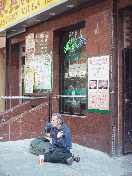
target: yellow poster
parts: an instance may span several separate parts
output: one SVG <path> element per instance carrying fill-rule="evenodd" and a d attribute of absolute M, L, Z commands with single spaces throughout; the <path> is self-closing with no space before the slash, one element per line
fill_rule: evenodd
<path fill-rule="evenodd" d="M 27 72 L 26 77 L 26 82 L 25 89 L 25 93 L 33 93 L 34 77 L 35 73 L 34 71 L 30 72 Z"/>
<path fill-rule="evenodd" d="M 5 28 L 13 24 L 21 22 L 21 21 L 26 19 L 28 16 L 28 18 L 32 17 L 36 13 L 43 10 L 44 8 L 49 7 L 59 1 L 61 0 L 0 0 L 0 32 Z"/>

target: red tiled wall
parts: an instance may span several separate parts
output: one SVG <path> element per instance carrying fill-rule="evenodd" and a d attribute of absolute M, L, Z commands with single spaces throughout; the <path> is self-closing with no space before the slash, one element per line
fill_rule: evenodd
<path fill-rule="evenodd" d="M 95 8 L 94 10 L 94 14 L 92 16 L 88 17 L 86 21 L 87 35 L 87 39 L 86 48 L 87 56 L 94 56 L 101 55 L 105 54 L 110 56 L 110 28 L 111 18 L 110 13 L 112 12 L 108 9 L 103 10 L 99 11 Z M 86 146 L 106 152 L 110 154 L 111 136 L 111 125 L 110 121 L 111 117 L 110 114 L 94 113 L 88 113 L 87 111 L 87 115 L 85 120 L 84 118 L 84 143 Z M 98 5 L 98 8 L 101 9 L 101 5 L 102 4 Z M 75 136 L 74 139 L 75 141 Z"/>
<path fill-rule="evenodd" d="M 67 125 L 70 129 L 72 133 L 72 142 L 81 144 L 82 145 L 88 146 L 88 147 L 103 151 L 104 152 L 109 153 L 110 147 L 110 127 L 108 127 L 110 123 L 109 116 L 110 115 L 105 115 L 105 116 L 101 114 L 99 117 L 99 115 L 95 113 L 96 114 L 92 113 L 89 117 L 83 117 L 73 116 L 63 115 L 64 120 Z"/>
<path fill-rule="evenodd" d="M 0 113 L 0 122 L 1 124 L 3 117 L 5 120 L 6 121 L 12 118 L 13 117 L 14 117 L 32 108 L 31 103 L 30 102 L 26 102 L 20 105 L 17 105 L 12 108 Z"/>
<path fill-rule="evenodd" d="M 12 118 L 12 119 L 9 120 L 0 124 L 0 137 L 2 137 L 4 138 L 0 140 L 2 142 L 10 140 L 16 140 L 32 138 L 39 136 L 44 136 L 44 128 L 46 124 L 47 122 L 48 124 L 49 114 L 48 103 L 44 103 L 30 110 L 25 112 L 22 114 Z"/>
<path fill-rule="evenodd" d="M 46 98 L 44 99 L 30 99 L 30 100 L 23 103 L 19 105 L 19 104 L 13 107 L 12 108 L 0 113 L 0 122 L 1 124 L 3 117 L 6 121 L 10 119 L 11 119 L 11 118 L 16 116 L 35 107 L 36 106 L 37 106 L 43 103 L 48 101 L 48 99 Z"/>

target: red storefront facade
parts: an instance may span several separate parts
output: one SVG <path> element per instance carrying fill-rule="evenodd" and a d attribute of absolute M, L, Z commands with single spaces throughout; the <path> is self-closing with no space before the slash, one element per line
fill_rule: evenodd
<path fill-rule="evenodd" d="M 6 96 L 18 96 L 22 95 L 29 96 L 42 96 L 43 93 L 48 95 L 48 91 L 40 90 L 35 91 L 29 94 L 24 93 L 22 71 L 22 63 L 20 63 L 20 56 L 21 48 L 26 48 L 26 36 L 33 33 L 36 41 L 38 35 L 41 41 L 40 33 L 47 32 L 49 36 L 47 45 L 46 52 L 53 51 L 52 66 L 52 89 L 50 92 L 50 113 L 60 112 L 63 115 L 65 122 L 72 132 L 72 141 L 79 144 L 105 152 L 111 155 L 121 155 L 124 153 L 132 152 L 132 148 L 131 131 L 132 127 L 131 98 L 131 81 L 128 82 L 128 79 L 131 80 L 131 75 L 127 76 L 126 69 L 127 71 L 130 64 L 129 72 L 131 73 L 132 38 L 130 34 L 132 29 L 132 12 L 131 10 L 132 4 L 131 0 L 125 0 L 125 4 L 123 0 L 114 1 L 109 0 L 105 1 L 86 2 L 83 4 L 79 3 L 74 7 L 66 11 L 54 16 L 47 20 L 36 25 L 32 23 L 31 27 L 27 28 L 25 32 L 11 37 L 7 37 L 11 34 L 7 34 L 6 47 Z M 102 112 L 88 112 L 88 81 L 87 58 L 95 56 L 101 56 L 105 55 L 109 56 L 109 112 L 106 113 Z M 78 62 L 74 61 L 74 66 L 78 64 L 82 65 L 85 64 L 84 68 L 86 69 L 83 76 L 73 76 L 70 83 L 64 78 L 70 78 L 65 76 L 71 71 L 67 71 L 65 64 L 70 63 L 68 68 L 72 70 L 71 64 L 71 60 L 63 62 L 66 57 L 63 49 L 69 39 L 69 34 L 76 36 L 79 32 L 79 36 L 85 36 L 85 42 L 77 53 L 81 53 L 80 59 Z M 19 104 L 20 100 L 6 100 L 6 109 Z M 75 88 L 74 94 L 67 92 L 71 88 L 70 84 Z M 35 53 L 40 52 L 41 48 L 36 44 Z M 78 95 L 83 97 L 81 100 L 77 96 L 74 98 L 70 95 Z M 47 100 L 38 100 L 39 104 L 44 102 Z M 75 78 L 79 77 L 79 83 L 76 82 Z M 85 92 L 80 94 L 80 90 Z M 49 122 L 49 117 L 45 117 Z M 80 85 L 85 89 L 79 88 Z M 36 120 L 36 126 L 39 126 Z M 21 53 L 25 53 L 24 49 Z M 77 105 L 79 106 L 79 110 L 77 109 Z M 28 122 L 27 126 L 31 126 Z M 64 95 L 68 95 L 65 98 Z M 75 102 L 73 107 L 73 101 Z M 72 52 L 69 57 L 71 57 Z"/>

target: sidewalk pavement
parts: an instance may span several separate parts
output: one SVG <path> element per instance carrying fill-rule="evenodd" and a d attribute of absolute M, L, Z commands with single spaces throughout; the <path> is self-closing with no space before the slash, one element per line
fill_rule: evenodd
<path fill-rule="evenodd" d="M 80 162 L 76 162 L 74 161 L 72 165 L 63 164 L 59 163 L 52 163 L 44 162 L 44 165 L 40 165 L 39 162 L 39 156 L 34 155 L 29 152 L 30 143 L 34 138 L 30 139 L 28 139 L 16 141 L 0 142 L 0 176 L 127 176 L 132 176 L 132 154 L 128 154 L 120 157 L 118 158 L 113 158 L 111 157 L 107 154 L 100 151 L 85 147 L 78 144 L 73 143 L 72 152 L 74 154 L 78 154 L 80 157 Z"/>

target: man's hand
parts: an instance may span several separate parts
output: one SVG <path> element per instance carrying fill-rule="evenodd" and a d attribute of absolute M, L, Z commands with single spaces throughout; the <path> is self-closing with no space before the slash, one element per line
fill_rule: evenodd
<path fill-rule="evenodd" d="M 57 137 L 58 138 L 63 136 L 64 132 L 62 131 L 60 132 L 58 132 Z"/>
<path fill-rule="evenodd" d="M 44 134 L 48 137 L 52 136 L 51 135 L 51 133 Z"/>

